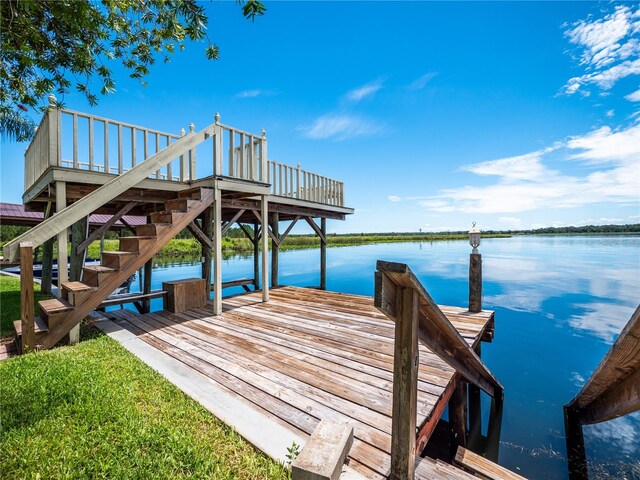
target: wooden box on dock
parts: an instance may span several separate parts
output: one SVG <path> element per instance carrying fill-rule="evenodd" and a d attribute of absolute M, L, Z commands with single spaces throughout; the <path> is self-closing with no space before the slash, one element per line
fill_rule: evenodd
<path fill-rule="evenodd" d="M 164 299 L 164 309 L 174 313 L 179 313 L 190 309 L 199 308 L 205 306 L 207 301 L 206 294 L 206 283 L 204 279 L 192 278 L 166 282 L 163 282 L 162 287 L 167 293 Z"/>

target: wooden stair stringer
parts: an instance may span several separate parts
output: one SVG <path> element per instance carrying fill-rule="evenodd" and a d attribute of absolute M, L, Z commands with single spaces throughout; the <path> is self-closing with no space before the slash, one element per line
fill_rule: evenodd
<path fill-rule="evenodd" d="M 213 190 L 202 188 L 200 195 L 200 199 L 190 205 L 188 211 L 180 213 L 174 213 L 174 221 L 159 233 L 155 241 L 149 243 L 137 254 L 131 255 L 130 259 L 126 260 L 115 273 L 107 278 L 103 284 L 99 285 L 95 292 L 82 303 L 76 306 L 52 329 L 48 333 L 41 341 L 41 346 L 47 349 L 51 348 L 58 342 L 76 325 L 92 311 L 99 306 L 101 302 L 135 272 L 139 269 L 159 251 L 167 242 L 173 238 L 210 205 L 214 199 Z"/>

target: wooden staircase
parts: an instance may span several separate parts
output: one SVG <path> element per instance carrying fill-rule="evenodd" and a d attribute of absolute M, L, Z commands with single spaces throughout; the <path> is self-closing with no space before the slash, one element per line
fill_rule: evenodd
<path fill-rule="evenodd" d="M 48 349 L 54 346 L 74 327 L 103 301 L 110 294 L 157 253 L 164 245 L 181 231 L 214 201 L 213 190 L 203 188 L 179 193 L 180 198 L 166 201 L 164 210 L 151 214 L 151 223 L 136 227 L 136 236 L 120 237 L 120 251 L 103 252 L 100 266 L 83 267 L 82 281 L 67 282 L 61 285 L 61 298 L 40 301 L 40 317 L 35 318 L 36 345 L 40 348 Z M 17 319 L 14 323 L 18 351 L 22 352 L 22 342 L 21 321 Z"/>

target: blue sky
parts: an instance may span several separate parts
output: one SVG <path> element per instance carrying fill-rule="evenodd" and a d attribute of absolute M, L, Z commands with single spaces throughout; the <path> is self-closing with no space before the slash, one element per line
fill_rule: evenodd
<path fill-rule="evenodd" d="M 223 123 L 256 132 L 267 130 L 269 158 L 345 181 L 346 203 L 356 211 L 346 222 L 329 222 L 333 232 L 430 231 L 467 229 L 475 220 L 482 229 L 533 228 L 547 226 L 640 222 L 640 9 L 637 3 L 555 2 L 516 3 L 352 2 L 266 2 L 267 14 L 253 23 L 243 19 L 234 1 L 208 4 L 210 37 L 221 47 L 220 61 L 206 61 L 203 44 L 190 44 L 169 63 L 154 66 L 145 89 L 116 67 L 117 94 L 101 98 L 98 107 L 90 108 L 78 94 L 66 95 L 66 107 L 175 133 L 193 121 L 198 128 L 212 123 L 214 112 L 221 112 Z M 2 144 L 1 200 L 20 202 L 23 178 L 13 165 L 21 165 L 25 144 Z"/>

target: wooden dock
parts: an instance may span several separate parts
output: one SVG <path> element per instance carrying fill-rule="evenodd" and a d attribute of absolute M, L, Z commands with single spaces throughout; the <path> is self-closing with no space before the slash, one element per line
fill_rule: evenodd
<path fill-rule="evenodd" d="M 208 307 L 175 314 L 165 311 L 143 314 L 127 310 L 112 311 L 106 314 L 113 322 L 99 322 L 100 327 L 242 434 L 248 440 L 269 455 L 280 460 L 285 458 L 287 446 L 297 440 L 306 441 L 321 419 L 330 418 L 354 425 L 354 442 L 349 454 L 349 467 L 367 478 L 387 478 L 390 467 L 394 324 L 374 306 L 372 298 L 305 288 L 285 287 L 272 290 L 269 303 L 262 302 L 260 291 L 223 299 L 223 315 L 213 317 L 211 302 Z M 419 355 L 417 426 L 425 439 L 431 435 L 460 376 L 447 364 L 421 344 Z M 469 345 L 477 346 L 485 333 L 493 328 L 493 312 L 469 313 L 465 308 L 440 306 L 442 310 Z M 448 464 L 422 459 L 417 466 L 415 478 L 471 478 L 468 474 Z M 201 399 L 194 389 L 230 399 L 234 406 L 224 411 Z M 193 388 L 183 387 L 189 375 L 194 375 Z"/>

